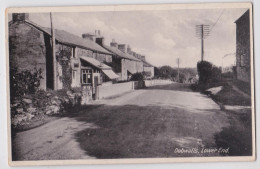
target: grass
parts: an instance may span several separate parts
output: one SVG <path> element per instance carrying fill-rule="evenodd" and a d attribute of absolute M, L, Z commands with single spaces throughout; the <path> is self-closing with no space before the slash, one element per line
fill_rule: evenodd
<path fill-rule="evenodd" d="M 231 105 L 250 106 L 251 104 L 251 98 L 248 98 L 239 93 L 232 88 L 230 83 L 234 84 L 236 86 L 240 89 L 244 89 L 241 91 L 247 91 L 247 94 L 250 89 L 247 88 L 248 85 L 244 85 L 244 83 L 236 82 L 238 81 L 228 83 L 224 81 L 222 82 L 218 82 L 209 84 L 195 85 L 191 85 L 191 89 L 194 91 L 200 92 L 204 94 L 209 95 L 213 100 L 219 104 L 224 105 Z M 207 89 L 215 87 L 219 87 L 217 86 L 223 86 L 223 88 L 220 92 L 215 95 L 210 94 L 210 92 L 206 91 Z"/>
<path fill-rule="evenodd" d="M 215 95 L 210 96 L 216 101 L 222 104 L 227 105 L 235 105 L 246 106 L 250 106 L 251 104 L 251 99 L 245 97 L 241 94 L 232 89 L 232 87 L 228 85 L 224 85 L 222 90 L 218 93 Z"/>
<path fill-rule="evenodd" d="M 230 126 L 228 127 L 223 128 L 223 130 L 215 135 L 216 142 L 217 146 L 220 146 L 228 148 L 229 146 L 230 151 L 229 155 L 234 156 L 238 155 L 238 154 L 242 156 L 247 156 L 252 155 L 252 137 L 251 116 L 251 110 L 245 109 L 243 114 L 239 114 L 231 112 L 230 112 L 229 116 Z"/>

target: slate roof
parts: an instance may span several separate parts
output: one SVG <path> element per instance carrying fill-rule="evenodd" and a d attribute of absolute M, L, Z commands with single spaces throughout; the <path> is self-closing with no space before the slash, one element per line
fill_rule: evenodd
<path fill-rule="evenodd" d="M 87 62 L 93 66 L 99 69 L 111 79 L 117 79 L 119 76 L 113 71 L 111 67 L 105 64 L 100 62 L 97 60 L 96 59 L 85 56 L 80 56 L 79 58 Z"/>
<path fill-rule="evenodd" d="M 63 30 L 55 29 L 55 39 L 60 42 L 68 45 L 77 46 L 83 48 L 84 48 L 98 52 L 105 54 L 111 54 L 109 55 L 113 54 L 111 53 L 99 45 L 92 41 L 87 39 L 84 39 L 76 35 L 70 33 Z M 44 32 L 51 36 L 51 29 L 49 28 L 43 27 L 39 25 L 28 20 L 25 21 L 25 22 L 32 26 L 33 26 L 39 30 Z"/>
<path fill-rule="evenodd" d="M 113 69 L 111 67 L 103 63 L 102 63 L 99 61 L 93 58 L 85 56 L 79 56 L 79 58 L 84 60 L 91 64 L 93 66 L 99 69 Z"/>
<path fill-rule="evenodd" d="M 142 62 L 142 61 L 129 54 L 125 53 L 121 51 L 115 47 L 112 47 L 105 45 L 103 47 L 112 53 L 113 53 L 122 58 L 123 58 L 136 61 Z"/>
<path fill-rule="evenodd" d="M 143 61 L 143 66 L 146 67 L 156 67 L 154 66 L 148 62 L 147 61 Z"/>

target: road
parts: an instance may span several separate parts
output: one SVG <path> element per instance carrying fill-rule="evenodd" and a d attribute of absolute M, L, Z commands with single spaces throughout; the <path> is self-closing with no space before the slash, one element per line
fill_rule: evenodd
<path fill-rule="evenodd" d="M 156 86 L 141 90 L 134 91 L 113 99 L 97 101 L 95 104 L 87 106 L 78 112 L 72 112 L 70 116 L 62 118 L 48 123 L 42 126 L 26 131 L 17 133 L 14 140 L 14 154 L 15 160 L 81 159 L 100 158 L 134 158 L 157 157 L 202 156 L 210 156 L 219 155 L 219 153 L 210 153 L 200 152 L 204 149 L 216 147 L 215 138 L 217 133 L 221 132 L 222 128 L 229 125 L 227 113 L 222 112 L 217 104 L 208 97 L 197 92 L 192 92 L 187 85 L 175 84 L 170 85 Z M 193 152 L 196 148 L 199 152 Z"/>

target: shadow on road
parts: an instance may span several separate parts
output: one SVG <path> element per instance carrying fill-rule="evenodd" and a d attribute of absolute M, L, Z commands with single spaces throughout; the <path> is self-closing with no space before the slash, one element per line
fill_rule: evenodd
<path fill-rule="evenodd" d="M 83 150 L 85 150 L 88 155 L 103 159 L 114 158 L 138 158 L 161 157 L 175 157 L 218 156 L 221 154 L 179 153 L 174 152 L 176 148 L 183 148 L 187 149 L 207 147 L 215 147 L 219 146 L 223 147 L 222 143 L 218 140 L 223 139 L 220 131 L 229 125 L 225 122 L 227 118 L 220 111 L 213 112 L 217 110 L 207 110 L 200 113 L 193 113 L 177 107 L 169 109 L 158 106 L 147 106 L 127 105 L 119 106 L 105 105 L 94 107 L 97 105 L 93 105 L 89 107 L 87 106 L 78 113 L 71 113 L 70 117 L 77 120 L 95 124 L 98 128 L 90 129 L 86 129 L 76 133 L 76 138 Z M 228 155 L 240 155 L 245 154 L 244 152 L 238 152 Z M 221 144 L 217 145 L 215 141 L 217 141 Z"/>

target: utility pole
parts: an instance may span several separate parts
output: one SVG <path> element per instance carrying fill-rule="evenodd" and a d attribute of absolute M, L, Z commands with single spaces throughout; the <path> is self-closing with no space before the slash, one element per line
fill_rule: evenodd
<path fill-rule="evenodd" d="M 53 25 L 52 14 L 53 13 L 50 13 L 51 29 L 52 46 L 52 50 L 53 64 L 53 90 L 56 90 L 57 88 L 57 66 L 56 68 L 57 63 L 56 58 L 55 43 L 55 30 Z"/>
<path fill-rule="evenodd" d="M 204 59 L 204 39 L 208 36 L 209 36 L 210 31 L 209 29 L 209 25 L 206 25 L 202 24 L 200 25 L 196 25 L 196 35 L 200 40 L 201 38 L 201 61 L 205 60 Z"/>
<path fill-rule="evenodd" d="M 181 59 L 177 58 L 178 69 L 177 70 L 177 82 L 180 82 L 179 75 L 179 68 L 180 60 Z"/>

